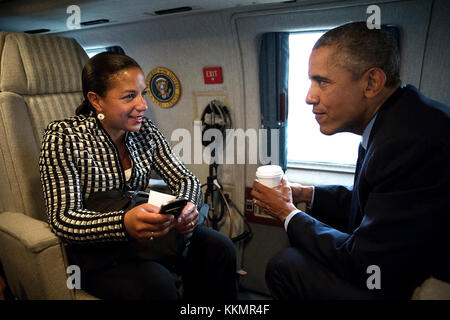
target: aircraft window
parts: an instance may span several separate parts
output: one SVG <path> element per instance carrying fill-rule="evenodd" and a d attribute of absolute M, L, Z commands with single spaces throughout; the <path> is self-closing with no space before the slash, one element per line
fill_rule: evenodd
<path fill-rule="evenodd" d="M 125 53 L 122 47 L 118 46 L 108 46 L 106 47 L 94 47 L 84 48 L 89 57 L 90 58 L 99 53 L 104 52 L 110 52 Z"/>
<path fill-rule="evenodd" d="M 357 152 L 361 137 L 357 135 L 349 133 L 339 133 L 331 136 L 327 136 L 321 133 L 318 125 L 312 112 L 312 107 L 305 102 L 306 96 L 311 82 L 308 78 L 308 72 L 309 56 L 313 46 L 318 38 L 325 32 L 302 32 L 290 34 L 289 39 L 289 102 L 288 100 L 289 110 L 287 136 L 287 155 L 288 167 L 293 168 L 310 168 L 323 169 L 333 171 L 354 172 L 357 156 Z"/>

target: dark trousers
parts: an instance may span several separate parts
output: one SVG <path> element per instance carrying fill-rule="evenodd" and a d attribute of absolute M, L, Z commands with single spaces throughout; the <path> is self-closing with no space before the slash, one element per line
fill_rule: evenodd
<path fill-rule="evenodd" d="M 180 256 L 173 270 L 163 262 L 139 259 L 129 260 L 119 260 L 107 268 L 102 270 L 88 272 L 82 279 L 82 289 L 102 299 L 165 300 L 175 300 L 180 299 L 175 273 L 181 276 L 183 287 L 183 299 L 200 301 L 231 300 L 236 299 L 237 291 L 236 262 L 236 250 L 231 240 L 219 232 L 201 225 L 194 230 L 186 256 Z"/>
<path fill-rule="evenodd" d="M 385 299 L 379 290 L 375 289 L 362 288 L 351 283 L 339 277 L 325 266 L 315 259 L 308 253 L 296 248 L 291 247 L 284 249 L 280 252 L 269 261 L 266 270 L 266 282 L 271 293 L 275 299 L 288 300 L 362 300 Z"/>

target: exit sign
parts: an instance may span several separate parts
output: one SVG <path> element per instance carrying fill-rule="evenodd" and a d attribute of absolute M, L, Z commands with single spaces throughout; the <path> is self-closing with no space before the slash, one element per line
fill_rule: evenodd
<path fill-rule="evenodd" d="M 222 78 L 222 71 L 221 67 L 204 67 L 203 70 L 204 80 L 205 84 L 214 84 L 223 83 Z"/>

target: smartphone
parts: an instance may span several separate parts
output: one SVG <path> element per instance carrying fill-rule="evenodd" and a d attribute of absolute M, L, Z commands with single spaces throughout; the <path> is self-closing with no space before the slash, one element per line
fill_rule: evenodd
<path fill-rule="evenodd" d="M 188 201 L 187 199 L 177 199 L 179 200 L 174 200 L 169 202 L 161 207 L 160 212 L 162 214 L 171 214 L 175 216 L 176 220 L 181 213 L 183 209 L 186 205 Z"/>

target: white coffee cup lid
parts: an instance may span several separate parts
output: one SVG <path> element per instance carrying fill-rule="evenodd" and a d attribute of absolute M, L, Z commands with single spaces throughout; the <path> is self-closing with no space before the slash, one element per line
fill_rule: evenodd
<path fill-rule="evenodd" d="M 278 176 L 283 174 L 283 171 L 281 167 L 277 165 L 266 165 L 258 167 L 256 174 L 259 177 L 271 177 Z"/>

